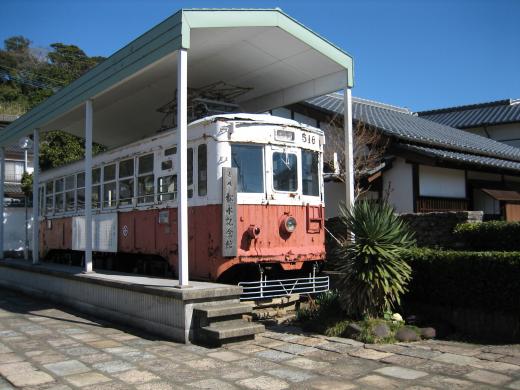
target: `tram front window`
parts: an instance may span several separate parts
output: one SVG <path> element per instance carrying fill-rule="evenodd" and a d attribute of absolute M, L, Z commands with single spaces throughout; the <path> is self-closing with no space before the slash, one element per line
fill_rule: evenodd
<path fill-rule="evenodd" d="M 237 168 L 238 172 L 237 182 L 238 192 L 247 193 L 264 193 L 263 166 L 263 147 L 258 146 L 240 145 L 232 145 L 231 149 L 232 159 L 232 167 Z"/>
<path fill-rule="evenodd" d="M 319 196 L 319 156 L 318 152 L 303 150 L 302 153 L 302 189 L 303 195 L 315 196 Z"/>
<path fill-rule="evenodd" d="M 297 191 L 298 187 L 297 182 L 298 182 L 297 175 L 297 157 L 295 154 L 282 152 L 273 152 L 273 186 L 275 190 L 280 191 L 292 192 Z"/>

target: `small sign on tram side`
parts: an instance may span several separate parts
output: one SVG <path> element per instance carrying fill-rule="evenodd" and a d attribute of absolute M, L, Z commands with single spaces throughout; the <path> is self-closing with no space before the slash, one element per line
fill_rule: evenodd
<path fill-rule="evenodd" d="M 237 168 L 223 167 L 222 170 L 222 192 L 223 196 L 222 205 L 222 251 L 224 257 L 233 257 L 237 256 Z"/>

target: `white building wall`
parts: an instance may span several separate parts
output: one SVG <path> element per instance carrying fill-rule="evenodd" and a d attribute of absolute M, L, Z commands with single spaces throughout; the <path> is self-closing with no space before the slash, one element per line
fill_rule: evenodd
<path fill-rule="evenodd" d="M 460 170 L 436 167 L 420 165 L 419 168 L 419 192 L 420 196 L 442 197 L 451 198 L 466 198 L 465 170 Z"/>
<path fill-rule="evenodd" d="M 392 205 L 398 213 L 408 213 L 413 212 L 414 207 L 413 202 L 413 182 L 412 165 L 406 163 L 404 159 L 400 158 L 397 158 L 393 161 L 392 168 L 383 174 L 383 195 L 389 190 L 388 202 Z"/>

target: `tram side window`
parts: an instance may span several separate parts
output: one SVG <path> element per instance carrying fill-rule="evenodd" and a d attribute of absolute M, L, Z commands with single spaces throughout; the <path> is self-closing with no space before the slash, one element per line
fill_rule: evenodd
<path fill-rule="evenodd" d="M 143 156 L 139 157 L 138 162 L 138 203 L 152 203 L 154 199 L 154 156 L 153 154 Z"/>
<path fill-rule="evenodd" d="M 160 202 L 172 200 L 175 200 L 177 196 L 177 175 L 168 175 L 170 176 L 165 176 L 158 178 L 158 184 L 157 182 L 158 190 L 158 201 Z"/>
<path fill-rule="evenodd" d="M 198 196 L 207 196 L 207 144 L 202 144 L 198 146 L 197 156 L 198 160 Z"/>
<path fill-rule="evenodd" d="M 75 175 L 72 175 L 65 178 L 65 210 L 67 211 L 71 211 L 75 210 Z"/>
<path fill-rule="evenodd" d="M 77 204 L 77 209 L 79 210 L 83 210 L 85 206 L 85 174 L 83 173 L 78 173 L 76 177 L 76 184 L 77 190 L 76 194 Z"/>
<path fill-rule="evenodd" d="M 187 151 L 187 176 L 188 194 L 188 198 L 192 198 L 193 196 L 193 148 L 188 148 Z"/>
<path fill-rule="evenodd" d="M 54 197 L 55 212 L 63 212 L 64 210 L 64 198 L 63 200 L 64 195 L 63 191 L 64 189 L 63 178 L 54 181 L 55 190 Z"/>
<path fill-rule="evenodd" d="M 51 181 L 45 184 L 45 190 L 46 198 L 45 205 L 46 203 L 45 210 L 47 214 L 52 214 L 54 210 L 53 197 L 54 187 L 54 183 L 55 182 Z"/>
<path fill-rule="evenodd" d="M 92 204 L 92 208 L 95 209 L 100 208 L 101 204 L 101 168 L 96 168 L 92 170 L 92 196 L 91 200 Z"/>
<path fill-rule="evenodd" d="M 131 205 L 134 194 L 134 158 L 130 159 L 124 160 L 119 163 L 119 200 L 118 205 L 120 206 Z"/>
<path fill-rule="evenodd" d="M 116 183 L 115 179 L 116 175 L 116 164 L 112 164 L 103 167 L 103 208 L 108 207 L 108 208 L 116 206 Z"/>
<path fill-rule="evenodd" d="M 275 190 L 291 192 L 297 191 L 298 186 L 297 183 L 297 156 L 292 153 L 273 152 L 273 186 Z"/>
<path fill-rule="evenodd" d="M 237 191 L 245 193 L 264 193 L 263 164 L 263 147 L 259 146 L 239 145 L 232 145 L 231 149 L 232 159 L 232 166 L 238 169 L 237 187 Z"/>
<path fill-rule="evenodd" d="M 318 152 L 303 150 L 302 153 L 302 191 L 303 195 L 315 196 L 319 196 L 319 156 Z"/>

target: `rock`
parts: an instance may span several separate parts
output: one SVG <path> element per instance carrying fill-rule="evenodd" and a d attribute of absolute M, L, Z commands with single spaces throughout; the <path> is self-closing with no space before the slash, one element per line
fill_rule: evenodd
<path fill-rule="evenodd" d="M 373 327 L 371 333 L 376 337 L 381 338 L 385 338 L 389 336 L 390 336 L 390 330 L 388 326 L 384 323 L 380 323 Z"/>
<path fill-rule="evenodd" d="M 436 332 L 435 328 L 431 327 L 420 328 L 420 334 L 422 338 L 427 339 L 431 339 L 436 337 Z"/>
<path fill-rule="evenodd" d="M 349 323 L 344 332 L 344 336 L 348 337 L 349 338 L 356 338 L 362 331 L 362 329 L 358 324 L 354 323 Z"/>
<path fill-rule="evenodd" d="M 420 339 L 419 336 L 416 331 L 408 327 L 401 327 L 396 333 L 396 339 L 402 342 L 418 341 Z"/>

